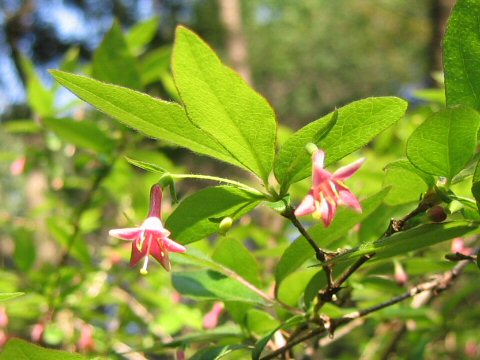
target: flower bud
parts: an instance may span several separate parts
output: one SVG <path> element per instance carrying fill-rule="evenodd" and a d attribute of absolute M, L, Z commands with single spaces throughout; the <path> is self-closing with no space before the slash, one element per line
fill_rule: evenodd
<path fill-rule="evenodd" d="M 307 143 L 305 147 L 306 151 L 310 154 L 312 155 L 318 151 L 318 146 L 313 143 Z"/>
<path fill-rule="evenodd" d="M 439 205 L 435 205 L 427 210 L 427 215 L 430 221 L 437 223 L 443 222 L 447 217 L 447 215 L 444 208 L 443 207 Z"/>
<path fill-rule="evenodd" d="M 233 219 L 230 217 L 226 217 L 222 219 L 219 225 L 219 233 L 222 235 L 227 235 L 225 234 L 229 231 L 233 224 Z"/>

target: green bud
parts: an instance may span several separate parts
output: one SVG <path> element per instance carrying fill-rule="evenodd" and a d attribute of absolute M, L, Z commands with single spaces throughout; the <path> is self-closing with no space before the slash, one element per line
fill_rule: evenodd
<path fill-rule="evenodd" d="M 307 143 L 305 147 L 306 151 L 310 154 L 312 155 L 313 154 L 318 151 L 318 147 L 313 143 Z"/>
<path fill-rule="evenodd" d="M 230 217 L 226 217 L 222 219 L 219 225 L 219 233 L 222 235 L 227 235 L 225 234 L 229 231 L 233 224 L 233 219 Z"/>

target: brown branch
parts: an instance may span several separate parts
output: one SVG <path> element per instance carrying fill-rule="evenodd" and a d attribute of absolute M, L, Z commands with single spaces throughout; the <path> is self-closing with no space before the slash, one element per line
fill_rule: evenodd
<path fill-rule="evenodd" d="M 432 280 L 422 283 L 410 289 L 406 292 L 389 300 L 368 308 L 350 313 L 338 319 L 331 320 L 331 325 L 333 329 L 347 324 L 355 320 L 380 310 L 398 303 L 404 300 L 426 291 L 432 291 L 432 296 L 437 295 L 449 288 L 467 265 L 471 261 L 461 261 L 453 269 L 437 276 Z M 295 346 L 316 336 L 326 333 L 328 330 L 323 327 L 319 327 L 311 330 L 303 336 L 295 338 L 294 340 L 289 342 L 284 346 L 269 354 L 261 358 L 261 360 L 266 360 L 273 359 L 280 355 L 285 353 Z"/>
<path fill-rule="evenodd" d="M 310 235 L 297 218 L 294 213 L 293 208 L 287 206 L 287 209 L 281 214 L 286 218 L 290 220 L 294 226 L 298 229 L 301 234 L 308 242 L 315 252 L 317 260 L 323 263 L 327 261 L 327 252 L 321 249 L 312 238 Z M 323 265 L 322 267 L 326 275 L 327 283 L 327 289 L 331 289 L 333 283 L 331 266 L 327 265 Z"/>

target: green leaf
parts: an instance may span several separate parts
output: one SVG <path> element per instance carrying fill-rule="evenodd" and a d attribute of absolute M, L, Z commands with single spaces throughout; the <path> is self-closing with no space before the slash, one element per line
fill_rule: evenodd
<path fill-rule="evenodd" d="M 347 234 L 350 229 L 367 217 L 381 204 L 389 189 L 385 189 L 370 197 L 362 202 L 362 213 L 360 214 L 346 208 L 340 208 L 332 224 L 327 229 L 320 224 L 314 226 L 308 230 L 312 237 L 318 244 L 321 248 L 326 248 L 336 240 Z M 290 274 L 297 269 L 310 258 L 315 255 L 314 251 L 303 236 L 299 236 L 286 250 L 278 263 L 275 274 L 276 286 L 277 290 L 281 282 Z"/>
<path fill-rule="evenodd" d="M 257 309 L 250 309 L 247 313 L 245 322 L 249 332 L 253 333 L 256 335 L 265 336 L 266 334 L 271 332 L 273 328 L 277 328 L 279 325 L 279 321 L 273 317 L 270 313 Z"/>
<path fill-rule="evenodd" d="M 226 216 L 236 219 L 247 213 L 257 206 L 262 199 L 258 196 L 254 195 L 248 191 L 230 186 L 219 186 L 204 189 L 197 192 L 184 199 L 171 214 L 167 220 L 165 225 L 172 233 L 172 238 L 179 243 L 186 244 L 200 240 L 218 231 L 219 223 Z"/>
<path fill-rule="evenodd" d="M 6 132 L 14 134 L 21 134 L 38 133 L 41 129 L 41 127 L 35 122 L 36 121 L 19 119 L 20 120 L 14 120 L 3 123 L 2 124 L 3 130 L 4 128 Z"/>
<path fill-rule="evenodd" d="M 150 137 L 163 140 L 205 155 L 210 156 L 237 166 L 241 166 L 229 153 L 210 136 L 193 124 L 187 117 L 182 107 L 177 104 L 160 100 L 138 92 L 119 86 L 103 83 L 87 77 L 52 70 L 51 73 L 57 81 L 88 103 L 110 116 Z"/>
<path fill-rule="evenodd" d="M 265 301 L 261 296 L 251 289 L 243 284 L 219 272 L 211 270 L 203 270 L 201 271 L 177 272 L 172 274 L 172 283 L 175 289 L 182 295 L 198 299 L 207 300 L 234 301 L 253 303 L 264 305 Z"/>
<path fill-rule="evenodd" d="M 56 133 L 60 138 L 66 142 L 73 144 L 82 148 L 90 149 L 98 153 L 108 153 L 112 151 L 116 143 L 108 137 L 102 130 L 100 130 L 96 124 L 87 120 L 78 121 L 71 119 L 44 118 L 43 121 L 44 125 L 50 130 Z"/>
<path fill-rule="evenodd" d="M 287 320 L 282 324 L 273 330 L 268 334 L 257 342 L 252 352 L 252 360 L 259 360 L 262 353 L 264 349 L 268 342 L 271 338 L 278 330 L 298 325 L 305 321 L 304 316 L 297 315 Z"/>
<path fill-rule="evenodd" d="M 94 53 L 92 65 L 92 74 L 95 79 L 135 89 L 141 89 L 142 85 L 139 70 L 136 61 L 131 54 L 124 37 L 119 24 L 116 20 L 100 45 Z"/>
<path fill-rule="evenodd" d="M 63 351 L 48 349 L 35 345 L 23 340 L 15 338 L 8 341 L 0 355 L 0 360 L 13 360 L 11 359 L 20 360 L 85 360 L 86 358 L 79 354 L 70 353 Z"/>
<path fill-rule="evenodd" d="M 151 42 L 155 35 L 158 29 L 160 22 L 160 17 L 154 17 L 147 20 L 136 24 L 131 28 L 125 37 L 126 42 L 132 54 L 137 54 L 141 53 L 144 47 Z"/>
<path fill-rule="evenodd" d="M 414 131 L 408 140 L 406 152 L 407 156 L 411 163 L 421 170 L 429 174 L 443 176 L 451 179 L 462 170 L 474 154 L 477 142 L 477 134 L 480 124 L 480 117 L 478 113 L 470 108 L 457 106 L 453 108 L 448 108 L 432 115 Z"/>
<path fill-rule="evenodd" d="M 258 264 L 255 258 L 249 250 L 240 242 L 231 238 L 225 237 L 219 241 L 212 255 L 212 259 L 217 262 L 234 271 L 243 278 L 256 286 L 260 286 L 259 269 Z"/>
<path fill-rule="evenodd" d="M 189 360 L 216 360 L 220 359 L 234 351 L 245 350 L 249 350 L 249 346 L 239 344 L 237 345 L 231 345 L 211 347 L 206 348 L 199 351 L 192 356 Z"/>
<path fill-rule="evenodd" d="M 222 144 L 237 161 L 257 175 L 266 183 L 272 169 L 275 150 L 276 120 L 274 112 L 266 100 L 251 88 L 247 84 L 239 75 L 229 68 L 223 65 L 212 49 L 195 34 L 184 27 L 177 27 L 173 58 L 173 70 L 175 83 L 188 115 L 192 122 L 216 139 Z"/>
<path fill-rule="evenodd" d="M 474 197 L 477 203 L 477 207 L 480 213 L 480 159 L 477 163 L 473 177 L 471 190 Z"/>
<path fill-rule="evenodd" d="M 26 293 L 20 292 L 14 292 L 10 293 L 0 293 L 0 302 L 2 301 L 6 301 L 23 295 Z"/>
<path fill-rule="evenodd" d="M 400 119 L 406 111 L 407 104 L 404 100 L 394 97 L 380 97 L 376 98 L 369 98 L 353 102 L 337 110 L 339 115 L 336 123 L 326 137 L 316 144 L 326 152 L 326 166 L 335 162 L 366 145 L 377 135 Z M 305 153 L 304 146 L 324 128 L 328 127 L 327 121 L 333 118 L 331 113 L 307 125 L 292 135 L 281 149 L 276 162 L 274 172 L 277 179 L 285 189 L 290 184 L 301 180 L 311 175 L 311 158 L 307 155 L 298 155 L 299 151 Z M 290 163 L 295 160 L 295 167 L 290 170 Z M 295 159 L 300 156 L 300 160 Z"/>
<path fill-rule="evenodd" d="M 170 60 L 172 51 L 170 46 L 164 46 L 149 52 L 142 58 L 140 63 L 141 69 L 142 81 L 144 85 L 146 85 L 161 79 L 163 74 L 169 73 L 170 67 Z"/>
<path fill-rule="evenodd" d="M 67 223 L 65 218 L 55 217 L 51 217 L 47 219 L 47 227 L 50 234 L 56 241 L 66 249 L 71 245 L 72 245 L 70 250 L 73 257 L 80 261 L 86 265 L 91 263 L 91 257 L 87 246 L 84 239 L 79 235 L 72 241 L 72 237 L 73 231 L 72 227 Z"/>
<path fill-rule="evenodd" d="M 125 158 L 127 162 L 137 167 L 150 172 L 161 173 L 163 173 L 167 171 L 163 168 L 155 164 L 151 164 L 151 163 L 133 159 L 130 158 L 125 156 Z"/>
<path fill-rule="evenodd" d="M 459 0 L 453 10 L 449 19 L 443 47 L 444 57 L 445 86 L 447 105 L 467 105 L 480 111 L 480 30 L 478 24 L 478 20 L 480 16 L 480 3 L 476 0 Z"/>
<path fill-rule="evenodd" d="M 290 136 L 281 148 L 274 165 L 274 172 L 277 179 L 282 179 L 282 190 L 287 189 L 290 183 L 297 173 L 301 171 L 305 168 L 305 164 L 309 164 L 311 156 L 306 150 L 305 146 L 309 143 L 318 144 L 330 131 L 337 122 L 338 118 L 338 111 L 334 111 L 330 117 L 324 117 L 314 122 L 315 126 L 310 126 L 309 131 L 300 130 Z"/>
<path fill-rule="evenodd" d="M 15 233 L 14 240 L 15 238 L 15 251 L 13 256 L 15 263 L 20 270 L 24 272 L 28 272 L 31 269 L 35 262 L 36 256 L 36 248 L 34 240 L 33 231 L 29 230 L 25 228 L 19 228 Z"/>
<path fill-rule="evenodd" d="M 34 65 L 29 59 L 22 55 L 20 58 L 20 63 L 26 79 L 27 95 L 29 104 L 36 113 L 43 117 L 53 116 L 54 112 L 54 94 L 47 88 L 45 86 L 40 79 L 37 73 Z"/>
<path fill-rule="evenodd" d="M 453 221 L 439 224 L 424 224 L 409 230 L 396 233 L 388 237 L 384 237 L 376 241 L 364 243 L 357 247 L 331 260 L 330 263 L 337 263 L 349 262 L 363 255 L 368 254 L 375 253 L 373 260 L 382 259 L 399 255 L 406 255 L 408 252 L 424 248 L 453 238 L 462 236 L 473 231 L 478 230 L 478 224 L 472 222 L 462 221 Z"/>
<path fill-rule="evenodd" d="M 433 177 L 420 171 L 416 168 L 407 160 L 399 160 L 389 164 L 385 167 L 386 173 L 383 184 L 385 188 L 390 185 L 391 189 L 385 198 L 385 203 L 392 206 L 412 202 L 418 201 L 421 195 L 427 191 L 430 186 L 434 185 L 434 181 Z"/>

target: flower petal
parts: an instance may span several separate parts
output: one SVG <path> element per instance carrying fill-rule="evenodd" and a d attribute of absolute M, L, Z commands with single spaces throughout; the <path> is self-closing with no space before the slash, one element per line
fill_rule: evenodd
<path fill-rule="evenodd" d="M 311 190 L 302 201 L 299 205 L 294 212 L 295 216 L 302 216 L 310 214 L 314 212 L 315 210 L 315 200 Z"/>
<path fill-rule="evenodd" d="M 352 208 L 361 214 L 362 210 L 361 206 L 355 195 L 349 190 L 347 190 L 341 189 L 339 192 L 340 202 L 343 204 Z"/>
<path fill-rule="evenodd" d="M 182 245 L 168 238 L 165 238 L 163 239 L 166 249 L 171 252 L 181 253 L 186 252 L 187 249 Z"/>
<path fill-rule="evenodd" d="M 132 248 L 130 262 L 130 267 L 132 267 L 132 268 L 137 265 L 139 261 L 143 259 L 147 254 L 145 249 L 146 249 L 145 245 L 140 251 L 135 244 L 134 242 L 132 245 Z"/>
<path fill-rule="evenodd" d="M 340 181 L 347 179 L 353 175 L 361 167 L 365 160 L 365 158 L 361 158 L 354 162 L 338 169 L 333 173 L 333 178 L 337 180 L 342 180 Z"/>
<path fill-rule="evenodd" d="M 322 198 L 320 209 L 321 214 L 324 225 L 326 227 L 330 226 L 330 225 L 333 220 L 336 213 L 336 209 L 337 207 L 335 201 L 331 200 L 329 202 L 326 198 Z"/>
<path fill-rule="evenodd" d="M 142 231 L 142 228 L 125 228 L 121 229 L 113 229 L 109 231 L 109 236 L 124 240 L 131 240 L 129 241 L 135 240 L 135 238 L 139 237 Z"/>
<path fill-rule="evenodd" d="M 171 269 L 168 253 L 166 250 L 162 249 L 162 246 L 160 246 L 160 242 L 158 240 L 156 241 L 152 241 L 150 252 L 150 254 L 166 269 L 164 270 L 170 271 Z"/>

